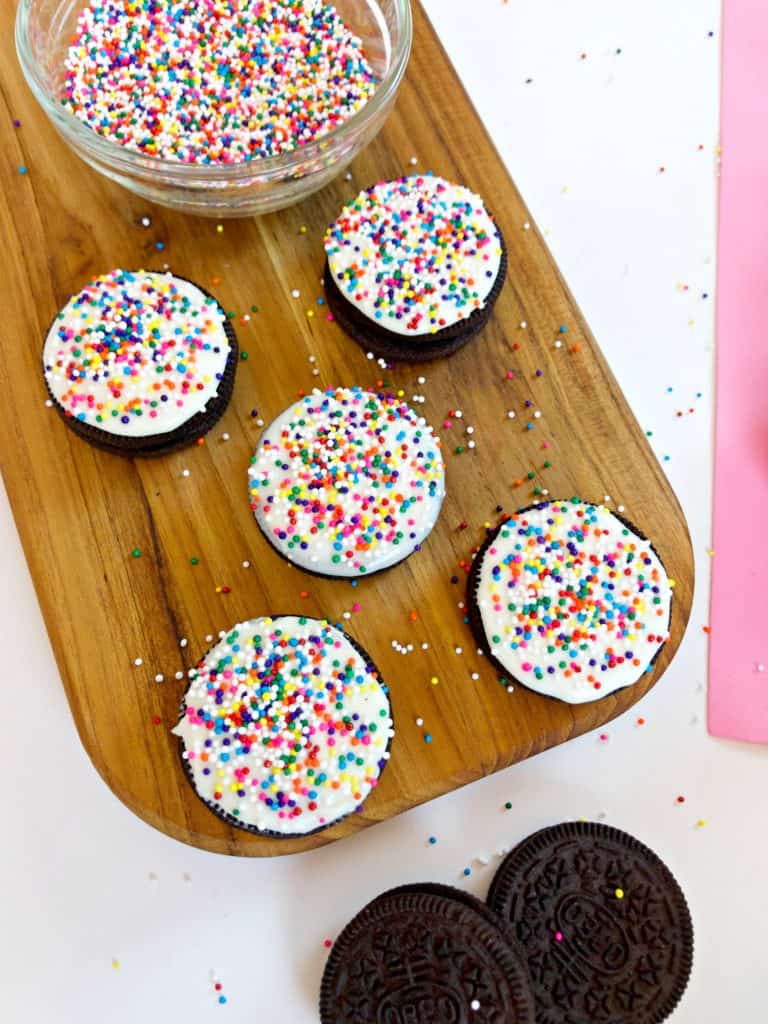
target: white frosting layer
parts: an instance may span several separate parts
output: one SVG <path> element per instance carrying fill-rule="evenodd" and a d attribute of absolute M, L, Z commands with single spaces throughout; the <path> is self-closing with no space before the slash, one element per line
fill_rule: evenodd
<path fill-rule="evenodd" d="M 551 502 L 512 516 L 481 556 L 476 597 L 483 628 L 491 653 L 515 679 L 538 692 L 575 704 L 595 700 L 639 680 L 668 636 L 672 593 L 666 572 L 649 542 L 640 538 L 605 507 L 576 502 Z"/>
<path fill-rule="evenodd" d="M 43 349 L 44 373 L 54 400 L 75 419 L 112 434 L 128 437 L 147 437 L 174 431 L 204 409 L 217 394 L 231 349 L 224 330 L 225 316 L 216 303 L 193 284 L 169 274 L 115 270 L 96 279 L 70 299 L 49 330 Z"/>
<path fill-rule="evenodd" d="M 401 400 L 356 389 L 338 389 L 327 392 L 315 391 L 286 410 L 264 431 L 249 471 L 250 504 L 265 535 L 280 552 L 299 566 L 325 575 L 351 577 L 387 568 L 409 556 L 434 528 L 444 495 L 444 465 L 438 442 L 431 428 Z"/>
<path fill-rule="evenodd" d="M 428 174 L 379 183 L 348 204 L 326 233 L 325 246 L 331 275 L 346 300 L 383 329 L 406 337 L 434 334 L 467 318 L 477 309 L 482 309 L 498 277 L 502 252 L 498 230 L 480 198 L 467 188 Z"/>
<path fill-rule="evenodd" d="M 388 696 L 374 671 L 340 630 L 314 619 L 287 616 L 272 619 L 260 618 L 235 625 L 199 664 L 185 696 L 185 710 L 173 732 L 183 740 L 184 754 L 198 794 L 246 827 L 288 835 L 305 834 L 327 826 L 358 809 L 374 787 L 389 755 L 387 747 L 394 734 Z"/>

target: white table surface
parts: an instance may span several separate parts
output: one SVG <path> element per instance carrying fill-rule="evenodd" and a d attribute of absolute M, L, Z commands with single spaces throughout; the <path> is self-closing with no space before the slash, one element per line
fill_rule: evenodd
<path fill-rule="evenodd" d="M 146 826 L 119 803 L 101 782 L 77 740 L 7 502 L 0 495 L 0 647 L 3 651 L 3 837 L 0 843 L 0 1019 L 9 1024 L 101 1024 L 239 1022 L 313 1024 L 326 937 L 333 937 L 356 910 L 380 890 L 408 880 L 440 880 L 484 894 L 501 848 L 552 822 L 601 815 L 650 844 L 669 862 L 689 897 L 696 929 L 696 958 L 690 989 L 673 1019 L 678 1024 L 751 1024 L 765 1018 L 765 966 L 768 749 L 708 738 L 705 717 L 711 469 L 714 260 L 718 123 L 719 7 L 717 0 L 510 0 L 429 0 L 426 6 L 645 429 L 649 430 L 689 519 L 697 561 L 698 585 L 689 634 L 664 680 L 638 707 L 608 729 L 609 741 L 587 736 L 336 845 L 302 856 L 273 861 L 237 860 L 204 853 L 177 843 Z M 216 971 L 228 1003 L 217 1004 L 210 972 Z"/>

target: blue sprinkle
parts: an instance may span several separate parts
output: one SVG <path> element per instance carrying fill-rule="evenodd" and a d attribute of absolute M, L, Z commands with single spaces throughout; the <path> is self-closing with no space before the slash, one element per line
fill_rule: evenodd
<path fill-rule="evenodd" d="M 27 169 L 25 165 L 20 165 L 18 169 L 18 171 L 21 175 L 25 175 L 27 173 Z"/>

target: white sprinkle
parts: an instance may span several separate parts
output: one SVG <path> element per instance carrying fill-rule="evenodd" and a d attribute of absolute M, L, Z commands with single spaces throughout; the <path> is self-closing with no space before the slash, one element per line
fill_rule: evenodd
<path fill-rule="evenodd" d="M 146 228 L 150 226 L 151 225 L 151 221 L 149 217 L 145 216 L 141 218 L 141 225 Z"/>
<path fill-rule="evenodd" d="M 469 449 L 473 449 L 476 447 L 476 443 L 474 440 L 470 440 L 467 445 Z"/>
<path fill-rule="evenodd" d="M 134 660 L 134 664 L 136 667 L 140 667 L 143 663 L 143 659 L 139 657 Z"/>
<path fill-rule="evenodd" d="M 316 358 L 314 355 L 310 355 L 309 357 L 309 361 L 310 363 L 314 363 L 316 362 Z"/>
<path fill-rule="evenodd" d="M 46 407 L 51 408 L 53 405 L 53 401 L 49 399 L 45 402 Z"/>
<path fill-rule="evenodd" d="M 206 635 L 205 640 L 209 643 L 213 641 L 213 636 L 209 634 L 210 635 Z"/>
<path fill-rule="evenodd" d="M 185 648 L 187 646 L 188 642 L 187 638 L 181 638 L 179 642 L 181 648 Z"/>
<path fill-rule="evenodd" d="M 184 678 L 184 674 L 183 671 L 177 671 L 175 674 L 175 678 L 176 680 L 180 680 Z"/>
<path fill-rule="evenodd" d="M 422 376 L 421 376 L 417 378 L 417 380 L 418 384 L 422 385 L 426 382 L 426 378 Z"/>
<path fill-rule="evenodd" d="M 623 513 L 625 511 L 625 507 L 623 505 L 619 505 L 617 509 L 617 510 L 619 513 Z"/>
<path fill-rule="evenodd" d="M 471 436 L 474 432 L 474 427 L 470 426 L 469 425 L 466 429 L 466 433 Z"/>
<path fill-rule="evenodd" d="M 555 348 L 558 349 L 562 348 L 562 341 L 559 340 L 555 342 Z"/>
<path fill-rule="evenodd" d="M 548 489 L 543 489 L 541 493 L 542 493 L 543 496 L 548 496 L 550 492 L 549 491 Z"/>
<path fill-rule="evenodd" d="M 458 655 L 462 655 L 463 651 L 462 647 L 458 646 L 455 647 L 455 653 Z"/>
<path fill-rule="evenodd" d="M 418 159 L 416 156 L 412 156 L 410 160 L 410 164 L 414 166 L 418 164 Z"/>
<path fill-rule="evenodd" d="M 418 716 L 415 720 L 415 724 L 419 727 L 423 726 L 423 718 L 419 717 Z"/>
<path fill-rule="evenodd" d="M 530 230 L 530 226 L 531 226 L 529 222 L 526 222 L 523 226 L 525 231 Z"/>
<path fill-rule="evenodd" d="M 471 675 L 472 680 L 475 681 L 479 679 L 479 673 L 475 672 L 474 671 Z"/>
<path fill-rule="evenodd" d="M 520 324 L 520 328 L 523 329 L 527 328 L 527 321 L 523 320 Z"/>
<path fill-rule="evenodd" d="M 537 410 L 537 411 L 534 412 L 534 418 L 541 418 L 541 412 Z"/>
<path fill-rule="evenodd" d="M 460 419 L 464 416 L 462 410 L 456 410 L 454 413 L 455 418 Z"/>
<path fill-rule="evenodd" d="M 260 418 L 255 422 L 257 422 L 257 426 L 261 427 L 264 426 L 264 420 Z"/>
<path fill-rule="evenodd" d="M 185 468 L 182 472 L 182 477 L 189 477 L 190 473 L 189 469 Z"/>
<path fill-rule="evenodd" d="M 513 410 L 509 410 L 507 414 L 508 419 L 514 419 L 516 415 L 516 414 Z"/>
<path fill-rule="evenodd" d="M 475 1011 L 479 1010 L 481 1006 L 480 1002 L 476 999 L 475 999 L 471 1001 L 470 1006 L 473 1011 Z"/>
<path fill-rule="evenodd" d="M 160 683 L 164 681 L 164 677 L 163 674 L 157 674 L 155 677 L 155 682 Z"/>
<path fill-rule="evenodd" d="M 367 359 L 372 361 L 374 358 L 374 354 L 371 352 L 366 353 L 366 355 Z"/>
<path fill-rule="evenodd" d="M 292 297 L 296 299 L 300 298 L 300 292 L 298 289 L 294 289 L 291 293 Z"/>
<path fill-rule="evenodd" d="M 351 617 L 351 612 L 347 612 L 349 611 L 343 613 L 343 618 L 348 621 Z"/>
<path fill-rule="evenodd" d="M 230 434 L 226 432 L 222 435 L 222 440 L 226 442 L 230 440 Z"/>
<path fill-rule="evenodd" d="M 345 180 L 350 181 L 351 181 L 353 176 L 351 172 L 347 172 L 345 175 Z"/>
<path fill-rule="evenodd" d="M 429 644 L 426 642 L 425 642 L 421 644 L 421 649 L 424 650 L 428 650 L 429 648 Z"/>
<path fill-rule="evenodd" d="M 608 495 L 605 495 L 603 501 L 604 499 L 604 503 L 610 503 L 611 499 L 612 498 Z"/>
<path fill-rule="evenodd" d="M 246 569 L 250 567 L 250 563 L 247 559 L 242 562 L 242 567 Z"/>
<path fill-rule="evenodd" d="M 512 693 L 514 692 L 514 686 L 510 685 L 509 684 L 506 688 L 507 692 L 511 694 Z"/>
<path fill-rule="evenodd" d="M 314 376 L 318 376 L 320 375 L 320 371 L 316 368 L 312 370 L 312 375 Z"/>

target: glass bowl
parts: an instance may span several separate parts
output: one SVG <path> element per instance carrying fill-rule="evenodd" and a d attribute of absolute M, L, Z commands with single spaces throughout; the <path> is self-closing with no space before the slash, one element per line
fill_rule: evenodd
<path fill-rule="evenodd" d="M 99 135 L 61 106 L 64 61 L 77 18 L 87 0 L 19 0 L 14 37 L 19 61 L 31 90 L 58 132 L 80 157 L 99 172 L 146 199 L 174 209 L 220 218 L 262 214 L 299 202 L 338 175 L 362 148 L 375 137 L 392 107 L 410 55 L 413 27 L 409 0 L 338 0 L 333 4 L 350 29 L 361 38 L 378 83 L 376 91 L 364 107 L 326 135 L 287 154 L 236 164 L 190 164 L 141 154 Z"/>

